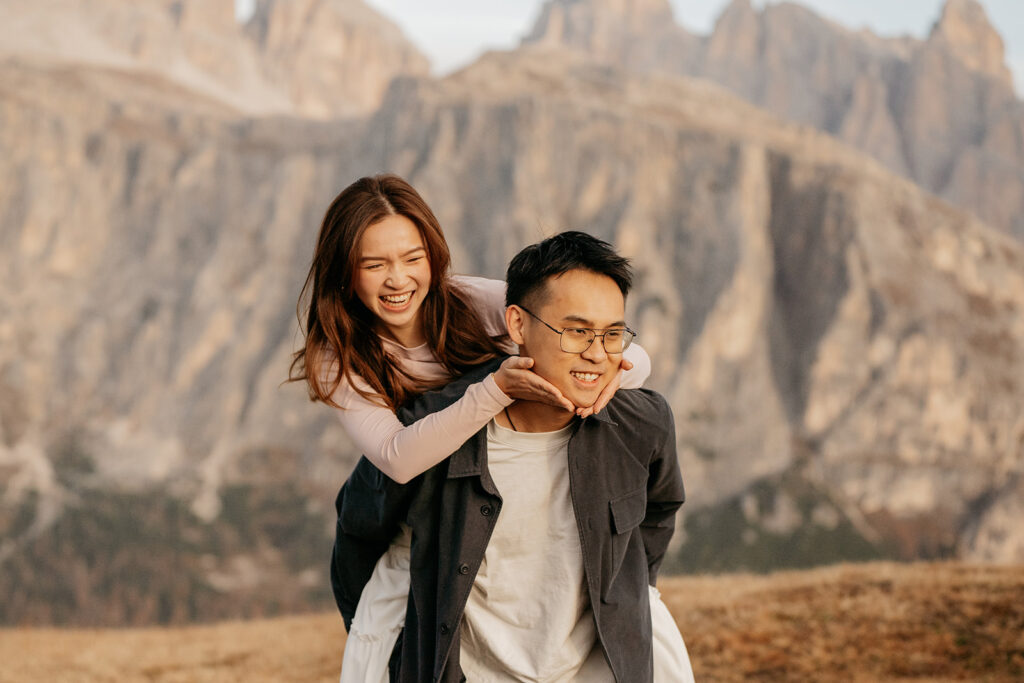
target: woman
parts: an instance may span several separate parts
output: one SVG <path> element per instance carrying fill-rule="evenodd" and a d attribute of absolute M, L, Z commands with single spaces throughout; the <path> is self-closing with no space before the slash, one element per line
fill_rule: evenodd
<path fill-rule="evenodd" d="M 632 344 L 623 360 L 623 369 L 591 409 L 576 409 L 555 387 L 531 371 L 532 359 L 511 357 L 483 381 L 472 386 L 458 403 L 404 427 L 394 411 L 420 392 L 442 385 L 478 364 L 516 350 L 504 335 L 504 282 L 450 275 L 450 254 L 437 219 L 418 193 L 399 176 L 385 175 L 359 179 L 336 197 L 326 212 L 300 302 L 308 297 L 305 346 L 294 357 L 290 378 L 307 381 L 310 397 L 339 409 L 337 415 L 358 449 L 387 476 L 402 484 L 442 461 L 516 399 L 546 401 L 586 416 L 601 409 L 620 386 L 640 386 L 649 372 L 649 358 L 639 346 Z M 384 681 L 387 676 L 387 662 L 404 619 L 409 585 L 409 537 L 407 533 L 393 541 L 366 588 L 346 643 L 342 681 Z"/>

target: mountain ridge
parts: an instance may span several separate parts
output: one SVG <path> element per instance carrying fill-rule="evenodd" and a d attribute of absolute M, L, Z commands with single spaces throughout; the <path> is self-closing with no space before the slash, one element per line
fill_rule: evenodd
<path fill-rule="evenodd" d="M 725 7 L 708 37 L 692 34 L 673 22 L 646 29 L 648 22 L 625 19 L 627 5 L 596 0 L 548 0 L 524 43 L 557 43 L 582 51 L 598 60 L 615 62 L 637 71 L 661 71 L 710 79 L 787 120 L 810 124 L 864 150 L 895 171 L 1020 239 L 1024 237 L 1024 191 L 1024 105 L 1014 91 L 1002 41 L 977 0 L 949 0 L 927 39 L 884 39 L 863 30 L 855 33 L 795 3 L 769 4 L 759 11 L 747 0 L 734 0 Z M 556 18 L 564 14 L 575 17 L 570 24 Z M 664 9 L 649 9 L 651 21 Z M 613 37 L 597 27 L 611 27 Z"/>

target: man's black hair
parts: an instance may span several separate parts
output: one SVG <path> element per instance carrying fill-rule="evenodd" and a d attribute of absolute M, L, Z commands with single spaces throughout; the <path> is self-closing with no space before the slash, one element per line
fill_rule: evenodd
<path fill-rule="evenodd" d="M 524 248 L 511 261 L 506 272 L 506 305 L 537 305 L 537 296 L 543 294 L 549 279 L 572 270 L 581 269 L 610 277 L 617 285 L 625 298 L 632 285 L 632 271 L 629 260 L 617 254 L 610 244 L 591 235 L 578 231 L 566 231 Z"/>

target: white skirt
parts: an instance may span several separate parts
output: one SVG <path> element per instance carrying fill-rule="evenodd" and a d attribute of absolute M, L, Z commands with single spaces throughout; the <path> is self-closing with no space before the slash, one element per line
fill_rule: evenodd
<path fill-rule="evenodd" d="M 404 625 L 410 587 L 410 554 L 411 530 L 405 526 L 402 532 L 392 543 L 377 563 L 370 579 L 363 589 L 345 644 L 340 683 L 389 683 L 388 664 L 399 633 Z"/>
<path fill-rule="evenodd" d="M 405 619 L 410 585 L 409 565 L 411 532 L 406 527 L 378 562 L 372 575 L 361 596 L 345 645 L 340 683 L 388 683 L 388 663 Z M 693 683 L 694 677 L 684 641 L 669 611 L 656 588 L 649 588 L 651 610 L 654 681 L 658 683 Z"/>

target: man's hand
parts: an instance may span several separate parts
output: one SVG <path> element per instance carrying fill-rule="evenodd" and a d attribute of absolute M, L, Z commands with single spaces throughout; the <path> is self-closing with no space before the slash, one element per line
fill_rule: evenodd
<path fill-rule="evenodd" d="M 609 383 L 602 391 L 594 405 L 586 408 L 577 408 L 576 412 L 579 417 L 584 418 L 588 417 L 593 414 L 599 413 L 607 404 L 615 394 L 620 387 L 623 372 L 632 369 L 633 365 L 629 360 L 623 358 L 619 369 Z"/>
<path fill-rule="evenodd" d="M 494 374 L 494 378 L 500 390 L 509 397 L 519 400 L 535 401 L 561 408 L 570 412 L 576 411 L 576 406 L 569 401 L 555 386 L 531 370 L 534 363 L 533 358 L 513 356 L 505 360 Z M 618 378 L 615 382 L 617 389 L 618 383 Z"/>

